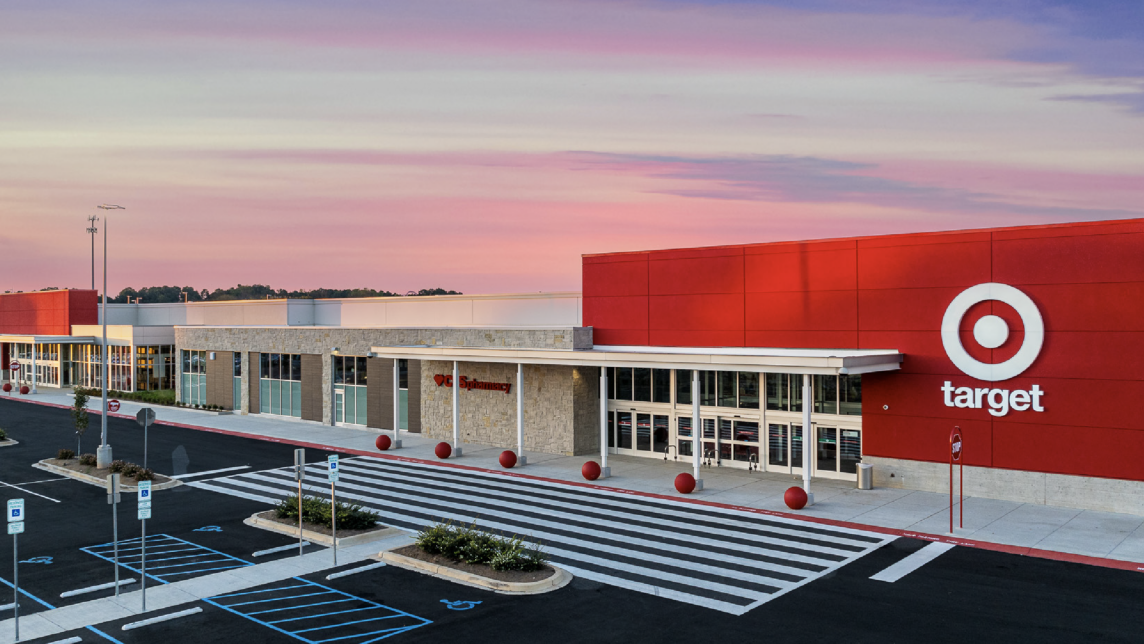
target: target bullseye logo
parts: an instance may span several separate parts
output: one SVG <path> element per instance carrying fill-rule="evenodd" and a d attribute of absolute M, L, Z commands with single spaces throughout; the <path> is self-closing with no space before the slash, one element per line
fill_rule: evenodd
<path fill-rule="evenodd" d="M 944 349 L 956 367 L 967 375 L 980 380 L 991 382 L 1007 380 L 1017 376 L 1030 367 L 1040 353 L 1044 339 L 1044 324 L 1039 311 L 1035 304 L 1026 294 L 1011 286 L 999 283 L 984 283 L 968 288 L 955 297 L 946 310 L 942 321 L 941 334 Z M 962 319 L 971 307 L 978 303 L 993 300 L 1006 303 L 1018 313 L 1024 327 L 1024 340 L 1016 354 L 1006 361 L 996 364 L 983 363 L 970 356 L 963 346 L 959 332 Z M 973 337 L 983 348 L 994 349 L 1003 345 L 1009 336 L 1009 327 L 1003 319 L 995 315 L 986 315 L 976 322 L 973 329 Z"/>
<path fill-rule="evenodd" d="M 955 297 L 946 310 L 942 321 L 941 334 L 944 349 L 956 367 L 969 376 L 987 382 L 1003 381 L 1018 376 L 1030 367 L 1040 353 L 1044 340 L 1044 325 L 1038 308 L 1026 294 L 1011 286 L 998 283 L 985 283 L 968 288 Z M 963 346 L 960 335 L 961 322 L 970 308 L 979 303 L 992 300 L 1003 302 L 1012 307 L 1020 316 L 1024 329 L 1024 338 L 1021 346 L 1012 358 L 997 364 L 983 363 L 970 356 Z M 955 387 L 951 381 L 945 381 L 941 389 L 946 407 L 977 409 L 988 407 L 989 414 L 998 417 L 1006 415 L 1010 410 L 1044 412 L 1042 398 L 1045 392 L 1035 383 L 1029 390 L 990 388 Z M 988 349 L 1000 348 L 1009 338 L 1008 324 L 998 315 L 986 315 L 979 319 L 973 327 L 973 338 L 981 346 Z"/>

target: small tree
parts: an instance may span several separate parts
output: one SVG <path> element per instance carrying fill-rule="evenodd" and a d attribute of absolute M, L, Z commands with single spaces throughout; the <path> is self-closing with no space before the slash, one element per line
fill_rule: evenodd
<path fill-rule="evenodd" d="M 89 400 L 89 396 L 85 388 L 76 387 L 75 390 L 74 405 L 72 411 L 72 415 L 77 437 L 77 446 L 76 455 L 82 454 L 81 445 L 82 436 L 88 427 L 89 421 L 89 415 L 87 409 L 87 405 Z"/>

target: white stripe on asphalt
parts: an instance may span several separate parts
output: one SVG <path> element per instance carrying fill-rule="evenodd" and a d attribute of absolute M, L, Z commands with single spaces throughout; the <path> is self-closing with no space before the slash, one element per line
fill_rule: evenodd
<path fill-rule="evenodd" d="M 658 526 L 662 530 L 656 530 L 643 525 L 637 526 L 600 519 L 599 515 L 619 516 L 623 511 L 618 508 L 609 513 L 597 508 L 587 508 L 574 503 L 547 500 L 530 502 L 530 497 L 525 493 L 496 490 L 497 494 L 519 500 L 520 505 L 497 499 L 498 507 L 539 511 L 538 504 L 567 509 L 567 513 L 548 508 L 543 509 L 544 513 L 553 517 L 593 522 L 603 527 L 618 527 L 658 536 L 668 535 L 695 543 L 761 554 L 772 554 L 779 558 L 820 565 L 829 565 L 830 559 L 771 550 L 765 546 L 797 549 L 807 553 L 823 553 L 846 558 L 856 553 L 852 551 L 790 539 L 757 535 L 746 535 L 733 529 L 723 529 L 704 526 L 700 529 L 708 536 L 700 537 L 678 533 L 674 530 L 697 530 L 694 524 L 635 513 L 625 515 L 635 521 Z M 482 494 L 488 492 L 468 482 L 458 481 L 455 487 L 454 498 L 476 501 L 487 501 Z M 415 493 L 423 488 L 418 487 L 419 480 L 400 473 L 387 473 L 388 477 L 408 481 L 407 489 Z M 370 478 L 348 473 L 364 471 L 361 468 L 343 467 L 342 478 L 372 483 Z M 720 541 L 719 537 L 743 538 L 745 535 L 762 548 Z M 829 538 L 818 535 L 803 534 L 797 536 L 822 542 L 830 542 Z M 751 529 L 779 534 L 765 526 L 751 526 Z M 865 549 L 873 544 L 849 544 Z M 402 485 L 386 483 L 392 489 Z M 375 485 L 369 488 L 360 489 L 377 489 Z"/>
<path fill-rule="evenodd" d="M 729 528 L 740 527 L 827 541 L 845 539 L 852 535 L 870 537 L 869 533 L 836 526 L 816 526 L 782 517 L 766 515 L 751 515 L 742 511 L 707 505 L 702 509 L 706 512 L 719 513 L 721 517 L 703 516 L 705 520 L 721 522 Z M 425 466 L 423 471 L 436 477 L 474 483 L 478 480 L 492 488 L 517 493 L 537 490 L 575 502 L 584 498 L 582 494 L 578 494 L 566 484 L 525 479 L 504 474 L 475 472 L 472 476 L 467 470 L 462 474 L 448 468 Z M 695 518 L 695 514 L 679 503 L 617 491 L 591 489 L 581 490 L 600 500 L 608 502 L 610 507 L 638 510 L 656 515 L 643 519 L 663 521 L 669 515 L 677 517 L 686 523 Z M 411 475 L 410 469 L 367 457 L 345 459 L 340 467 L 352 466 L 392 474 Z M 877 544 L 863 541 L 852 544 L 867 548 Z M 824 529 L 834 533 L 826 535 L 810 531 Z M 325 473 L 325 467 L 320 464 L 318 472 Z M 286 471 L 292 475 L 292 468 Z M 411 466 L 415 464 L 402 463 Z"/>
<path fill-rule="evenodd" d="M 783 589 L 798 583 L 706 564 L 682 561 L 670 556 L 676 553 L 689 554 L 701 559 L 724 561 L 754 568 L 773 570 L 804 579 L 819 574 L 813 571 L 776 565 L 765 562 L 735 558 L 717 553 L 692 548 L 680 547 L 667 548 L 655 541 L 629 537 L 621 538 L 607 532 L 576 527 L 580 535 L 641 546 L 670 555 L 665 556 L 547 532 L 535 532 L 536 527 L 569 530 L 565 523 L 535 519 L 526 520 L 510 512 L 489 510 L 477 513 L 484 524 L 504 526 L 508 524 L 488 522 L 489 517 L 534 528 L 530 533 L 548 542 L 558 542 L 590 549 L 594 549 L 633 559 L 647 561 Z M 463 504 L 438 501 L 432 504 L 436 507 L 444 507 L 463 516 L 471 516 L 476 510 Z M 414 503 L 419 499 L 415 494 L 404 494 L 391 489 L 388 504 L 397 507 L 413 508 L 413 506 L 392 502 L 394 497 Z M 347 493 L 343 491 L 339 496 L 382 506 L 386 501 L 371 496 Z M 650 529 L 637 530 L 649 536 L 660 535 L 679 538 L 679 535 Z M 303 490 L 321 492 L 321 487 L 305 485 Z M 624 525 L 601 521 L 598 525 Z M 522 507 L 512 504 L 503 504 L 505 508 Z M 742 550 L 754 550 L 744 546 L 737 546 Z M 361 488 L 362 486 L 343 485 L 343 487 Z"/>
<path fill-rule="evenodd" d="M 528 535 L 544 541 L 547 551 L 554 555 L 670 582 L 699 587 L 724 594 L 748 598 L 753 601 L 764 598 L 771 593 L 752 590 L 689 577 L 652 568 L 638 567 L 556 547 L 555 543 L 578 545 L 587 549 L 607 552 L 632 559 L 657 561 L 676 568 L 686 570 L 715 570 L 708 566 L 661 557 L 539 531 L 530 531 Z M 397 511 L 402 509 L 418 513 L 426 509 L 422 506 L 408 505 L 389 500 L 382 508 L 391 508 L 402 517 Z M 489 528 L 511 533 L 521 532 L 512 525 L 482 519 L 482 524 Z M 742 576 L 755 577 L 738 571 L 717 569 L 716 575 L 730 579 Z M 795 583 L 769 578 L 764 581 L 755 582 L 778 588 L 791 586 Z M 476 517 L 471 510 L 462 507 L 454 510 L 468 521 L 475 521 Z M 341 498 L 370 501 L 371 497 L 342 493 Z M 304 485 L 304 491 L 324 491 L 321 487 Z M 265 486 L 251 484 L 251 487 L 274 490 Z M 805 571 L 811 575 L 818 575 Z"/>
<path fill-rule="evenodd" d="M 221 473 L 249 469 L 251 466 L 238 466 L 236 467 L 232 467 L 208 471 L 191 473 L 170 476 L 169 478 L 182 480 L 189 478 Z"/>
<path fill-rule="evenodd" d="M 282 499 L 272 498 L 250 494 L 228 488 L 221 487 L 204 482 L 192 482 L 187 483 L 188 486 L 247 499 L 277 505 Z"/>
<path fill-rule="evenodd" d="M 29 494 L 43 498 L 56 503 L 60 503 L 60 501 L 50 497 L 34 492 L 25 489 L 16 485 L 0 481 L 0 484 L 16 489 Z"/>
<path fill-rule="evenodd" d="M 934 542 L 929 544 L 871 577 L 869 579 L 891 583 L 895 582 L 933 560 L 940 555 L 954 548 L 954 544 Z"/>
<path fill-rule="evenodd" d="M 385 567 L 387 564 L 383 562 L 379 562 L 330 574 L 325 578 L 330 580 L 359 573 L 378 568 Z"/>

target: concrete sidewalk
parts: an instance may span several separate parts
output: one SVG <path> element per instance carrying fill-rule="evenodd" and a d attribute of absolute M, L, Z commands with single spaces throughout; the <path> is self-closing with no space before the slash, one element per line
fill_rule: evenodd
<path fill-rule="evenodd" d="M 1144 562 L 1144 517 L 966 496 L 964 504 L 964 528 L 949 532 L 948 513 L 949 497 L 945 494 L 885 488 L 861 491 L 850 482 L 815 479 L 812 484 L 816 505 L 794 513 L 783 504 L 783 492 L 792 485 L 802 485 L 799 477 L 726 468 L 703 468 L 704 489 L 686 498 L 808 517 L 981 542 L 1017 549 L 1031 549 L 1125 562 Z M 158 421 L 228 431 L 276 441 L 315 443 L 335 449 L 375 452 L 374 441 L 379 431 L 329 426 L 260 415 L 219 415 L 201 411 L 154 406 Z M 608 457 L 613 477 L 595 482 L 608 487 L 685 498 L 672 488 L 675 474 L 692 471 L 689 463 L 615 455 Z M 585 482 L 579 472 L 584 461 L 598 459 L 598 455 L 572 457 L 526 452 L 528 465 L 511 470 L 515 473 L 564 481 Z M 464 443 L 462 459 L 449 459 L 451 463 L 503 471 L 496 459 L 504 448 Z M 437 442 L 402 431 L 403 448 L 388 454 L 437 462 L 432 450 Z M 26 400 L 71 406 L 69 393 L 44 389 L 36 396 L 13 396 L 12 400 Z M 123 401 L 119 414 L 132 416 L 144 405 Z M 99 408 L 97 398 L 88 407 Z M 955 504 L 955 527 L 959 509 Z"/>

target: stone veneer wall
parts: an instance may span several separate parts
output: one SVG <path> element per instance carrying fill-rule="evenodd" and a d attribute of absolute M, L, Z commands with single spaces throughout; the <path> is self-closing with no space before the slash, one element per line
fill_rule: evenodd
<path fill-rule="evenodd" d="M 414 328 L 359 329 L 334 327 L 176 327 L 176 349 L 276 353 L 317 354 L 323 356 L 322 391 L 322 423 L 332 424 L 332 375 L 331 348 L 337 347 L 342 355 L 364 356 L 374 346 L 407 346 L 411 345 L 564 349 L 592 348 L 592 329 L 579 327 L 524 329 L 480 329 Z M 250 392 L 250 385 L 257 386 L 257 364 L 244 364 L 243 390 Z M 253 396 L 244 396 L 241 413 L 249 413 Z M 512 432 L 515 437 L 515 415 Z M 420 381 L 424 387 L 424 375 Z"/>
<path fill-rule="evenodd" d="M 589 410 L 598 410 L 598 389 L 580 385 L 585 379 L 578 374 L 579 369 L 565 366 L 524 365 L 524 446 L 526 451 L 572 455 L 588 453 L 598 449 L 598 422 Z M 508 393 L 478 389 L 460 391 L 460 441 L 513 449 L 517 446 L 516 409 L 517 391 L 516 364 L 460 363 L 459 375 L 486 382 L 510 382 L 514 388 Z M 452 388 L 437 385 L 435 375 L 452 375 L 452 363 L 444 361 L 422 361 L 421 417 L 424 435 L 437 440 L 450 441 L 452 437 Z"/>

